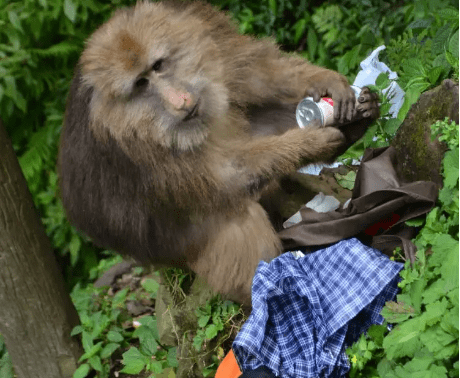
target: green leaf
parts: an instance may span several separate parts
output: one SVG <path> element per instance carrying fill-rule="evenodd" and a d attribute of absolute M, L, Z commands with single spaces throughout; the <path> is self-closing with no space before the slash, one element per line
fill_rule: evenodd
<path fill-rule="evenodd" d="M 138 337 L 140 341 L 140 345 L 142 352 L 148 355 L 153 355 L 157 352 L 158 344 L 155 338 L 155 332 L 149 327 L 143 325 L 136 330 L 133 334 L 134 337 Z"/>
<path fill-rule="evenodd" d="M 102 371 L 103 369 L 100 357 L 98 356 L 94 356 L 90 358 L 89 359 L 88 361 L 92 368 L 97 371 Z"/>
<path fill-rule="evenodd" d="M 454 56 L 458 57 L 459 53 L 459 30 L 457 30 L 451 37 L 449 41 L 448 47 L 448 51 Z"/>
<path fill-rule="evenodd" d="M 450 343 L 455 341 L 456 337 L 443 331 L 439 324 L 435 326 L 431 327 L 424 332 L 420 335 L 420 339 L 429 351 L 433 353 L 436 353 L 440 351 Z"/>
<path fill-rule="evenodd" d="M 75 326 L 72 330 L 71 332 L 71 336 L 74 336 L 81 333 L 83 331 L 83 327 L 80 325 L 79 326 Z"/>
<path fill-rule="evenodd" d="M 79 362 L 80 362 L 86 359 L 89 359 L 99 353 L 99 352 L 102 348 L 102 342 L 98 342 L 98 343 L 91 347 L 86 353 L 81 356 Z"/>
<path fill-rule="evenodd" d="M 211 317 L 211 315 L 202 315 L 204 316 L 200 316 L 198 320 L 198 324 L 200 328 L 204 328 L 208 323 Z"/>
<path fill-rule="evenodd" d="M 268 0 L 269 2 L 269 8 L 275 17 L 277 14 L 277 5 L 276 0 Z"/>
<path fill-rule="evenodd" d="M 387 330 L 385 326 L 381 325 L 373 325 L 367 330 L 368 335 L 372 338 L 378 347 L 381 347 L 383 342 L 384 336 L 387 332 Z"/>
<path fill-rule="evenodd" d="M 113 298 L 112 304 L 113 308 L 119 307 L 123 306 L 123 304 L 128 294 L 129 288 L 125 288 L 117 292 Z"/>
<path fill-rule="evenodd" d="M 217 336 L 218 330 L 216 325 L 212 324 L 207 327 L 206 326 L 205 334 L 207 339 L 210 340 Z"/>
<path fill-rule="evenodd" d="M 427 304 L 429 303 L 433 303 L 438 300 L 440 299 L 448 293 L 447 286 L 448 288 L 448 283 L 446 280 L 442 279 L 438 279 L 429 286 L 428 287 L 422 294 L 423 298 L 423 303 Z"/>
<path fill-rule="evenodd" d="M 401 120 L 400 120 L 396 118 L 389 118 L 384 124 L 384 131 L 390 135 L 395 135 L 399 127 L 402 123 Z"/>
<path fill-rule="evenodd" d="M 64 0 L 64 13 L 67 18 L 73 23 L 75 22 L 76 18 L 76 12 L 77 8 L 73 0 Z"/>
<path fill-rule="evenodd" d="M 443 160 L 444 180 L 444 185 L 450 188 L 455 188 L 459 179 L 459 148 L 449 151 L 447 151 L 445 155 Z"/>
<path fill-rule="evenodd" d="M 395 358 L 407 356 L 409 357 L 413 357 L 416 351 L 420 350 L 422 344 L 419 338 L 420 332 L 424 330 L 425 324 L 421 318 L 422 317 L 418 317 L 407 320 L 395 327 L 385 338 L 383 342 L 383 347 L 386 352 L 387 358 L 391 360 Z"/>
<path fill-rule="evenodd" d="M 449 7 L 442 9 L 437 9 L 436 12 L 441 18 L 448 20 L 454 21 L 458 23 L 459 15 L 459 10 L 455 8 Z"/>
<path fill-rule="evenodd" d="M 404 102 L 398 114 L 398 119 L 402 121 L 404 121 L 405 118 L 412 105 L 416 102 L 420 96 L 421 92 L 416 88 L 407 88 L 406 93 L 404 98 Z"/>
<path fill-rule="evenodd" d="M 414 227 L 419 227 L 423 225 L 425 221 L 425 218 L 423 217 L 418 217 L 420 218 L 416 218 L 405 221 L 405 223 L 407 226 Z"/>
<path fill-rule="evenodd" d="M 451 34 L 452 30 L 452 26 L 449 24 L 445 24 L 440 28 L 438 29 L 434 38 L 433 37 L 432 46 L 432 51 L 434 55 L 442 54 L 444 51 L 447 44 L 448 39 Z"/>
<path fill-rule="evenodd" d="M 122 373 L 131 374 L 139 374 L 144 368 L 149 361 L 146 357 L 142 355 L 138 349 L 132 346 L 127 352 L 123 353 L 123 358 L 122 362 L 125 366 L 121 371 Z"/>
<path fill-rule="evenodd" d="M 85 363 L 85 364 L 80 365 L 73 375 L 73 378 L 84 378 L 89 374 L 90 370 L 90 365 Z"/>
<path fill-rule="evenodd" d="M 439 78 L 441 74 L 444 70 L 444 68 L 440 66 L 437 66 L 428 71 L 428 77 L 432 85 L 436 84 L 436 83 Z"/>
<path fill-rule="evenodd" d="M 432 244 L 432 248 L 434 252 L 430 257 L 428 261 L 428 266 L 432 267 L 441 266 L 449 257 L 449 255 L 458 256 L 459 242 L 447 234 L 440 234 Z"/>
<path fill-rule="evenodd" d="M 85 351 L 85 352 L 89 352 L 92 348 L 94 344 L 93 343 L 93 339 L 90 333 L 86 331 L 83 331 L 82 334 L 82 345 Z"/>
<path fill-rule="evenodd" d="M 308 28 L 307 40 L 307 44 L 309 60 L 313 60 L 315 58 L 318 46 L 318 38 L 315 31 L 313 27 Z"/>
<path fill-rule="evenodd" d="M 69 250 L 71 258 L 71 266 L 75 266 L 78 261 L 79 257 L 79 253 L 81 246 L 81 239 L 78 235 L 74 234 L 69 244 Z"/>
<path fill-rule="evenodd" d="M 356 172 L 352 171 L 350 171 L 345 175 L 341 175 L 337 173 L 334 176 L 338 183 L 343 187 L 347 189 L 352 190 L 354 186 L 356 177 Z"/>
<path fill-rule="evenodd" d="M 428 19 L 419 19 L 414 21 L 407 26 L 407 29 L 411 29 L 424 28 L 424 29 L 430 27 L 432 20 Z"/>
<path fill-rule="evenodd" d="M 121 333 L 114 331 L 109 331 L 107 335 L 107 339 L 112 342 L 121 342 L 125 339 L 124 338 Z"/>
<path fill-rule="evenodd" d="M 170 349 L 169 347 L 167 358 L 168 366 L 173 367 L 178 367 L 177 352 L 177 347 L 171 347 Z"/>
<path fill-rule="evenodd" d="M 445 54 L 446 59 L 452 68 L 454 68 L 458 69 L 459 61 L 458 56 L 454 56 L 450 51 L 446 51 Z"/>
<path fill-rule="evenodd" d="M 415 77 L 424 77 L 425 75 L 425 69 L 423 63 L 420 58 L 411 58 L 402 63 L 404 72 L 414 78 Z"/>
<path fill-rule="evenodd" d="M 426 307 L 426 311 L 423 315 L 427 325 L 433 325 L 441 321 L 442 317 L 443 317 L 447 310 L 448 304 L 447 298 L 443 298 L 441 301 L 437 301 L 433 303 L 428 304 Z"/>
<path fill-rule="evenodd" d="M 147 292 L 152 293 L 152 294 L 157 293 L 158 290 L 160 285 L 159 284 L 157 281 L 151 278 L 149 278 L 142 281 L 142 286 Z"/>
<path fill-rule="evenodd" d="M 306 29 L 306 20 L 303 18 L 299 20 L 293 25 L 294 32 L 295 30 L 294 43 L 297 44 L 304 33 Z"/>
<path fill-rule="evenodd" d="M 116 350 L 120 347 L 120 344 L 116 343 L 109 343 L 103 348 L 100 354 L 100 357 L 104 359 L 109 358 L 113 353 Z"/>
<path fill-rule="evenodd" d="M 24 30 L 23 30 L 19 19 L 17 13 L 13 11 L 9 11 L 8 13 L 8 17 L 13 27 L 17 30 L 23 33 L 24 33 Z"/>
<path fill-rule="evenodd" d="M 382 90 L 386 88 L 390 85 L 391 82 L 388 77 L 388 73 L 380 73 L 376 79 L 375 85 L 380 89 Z"/>

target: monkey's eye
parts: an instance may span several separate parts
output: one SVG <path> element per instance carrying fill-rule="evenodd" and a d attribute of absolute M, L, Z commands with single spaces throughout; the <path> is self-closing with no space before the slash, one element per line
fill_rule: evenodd
<path fill-rule="evenodd" d="M 156 72 L 157 72 L 161 70 L 164 62 L 163 59 L 158 59 L 152 66 L 152 70 Z"/>
<path fill-rule="evenodd" d="M 148 84 L 149 83 L 148 79 L 142 77 L 138 79 L 137 79 L 135 83 L 135 87 L 138 89 L 140 89 L 145 88 Z"/>

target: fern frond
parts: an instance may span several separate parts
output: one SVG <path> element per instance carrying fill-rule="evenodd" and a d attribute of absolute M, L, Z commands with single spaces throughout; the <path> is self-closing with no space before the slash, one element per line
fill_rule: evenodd
<path fill-rule="evenodd" d="M 73 53 L 81 51 L 81 46 L 73 42 L 64 41 L 45 49 L 30 49 L 29 51 L 34 54 L 38 55 L 40 57 L 63 57 L 68 56 Z"/>

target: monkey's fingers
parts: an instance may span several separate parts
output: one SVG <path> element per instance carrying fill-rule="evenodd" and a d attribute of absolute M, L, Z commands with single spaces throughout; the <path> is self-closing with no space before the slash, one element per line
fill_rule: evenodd
<path fill-rule="evenodd" d="M 356 109 L 363 117 L 368 118 L 374 118 L 374 119 L 378 118 L 380 113 L 379 106 L 378 102 L 379 98 L 377 93 L 371 93 L 367 87 L 364 87 L 358 98 L 358 102 L 356 108 Z"/>
<path fill-rule="evenodd" d="M 334 118 L 337 123 L 341 124 L 352 121 L 355 114 L 355 106 L 356 100 L 355 95 L 350 86 L 342 90 L 337 93 L 333 93 L 332 98 L 334 102 Z"/>

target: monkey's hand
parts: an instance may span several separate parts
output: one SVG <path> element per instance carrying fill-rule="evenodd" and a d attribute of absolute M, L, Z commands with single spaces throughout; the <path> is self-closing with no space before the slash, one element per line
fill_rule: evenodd
<path fill-rule="evenodd" d="M 378 105 L 379 98 L 377 93 L 371 93 L 368 87 L 363 87 L 363 88 L 358 98 L 356 108 L 356 114 L 353 122 L 343 125 L 339 125 L 338 127 L 345 137 L 346 143 L 339 148 L 337 157 L 344 152 L 353 144 L 361 138 L 365 133 L 374 120 L 378 119 L 380 115 L 379 104 Z"/>
<path fill-rule="evenodd" d="M 336 72 L 328 70 L 321 70 L 321 71 L 311 76 L 307 80 L 307 88 L 305 92 L 306 96 L 314 97 L 313 98 L 315 102 L 320 101 L 321 97 L 331 97 L 334 102 L 334 124 L 343 124 L 352 121 L 356 115 L 357 110 L 355 109 L 356 99 L 355 95 L 346 78 Z"/>

